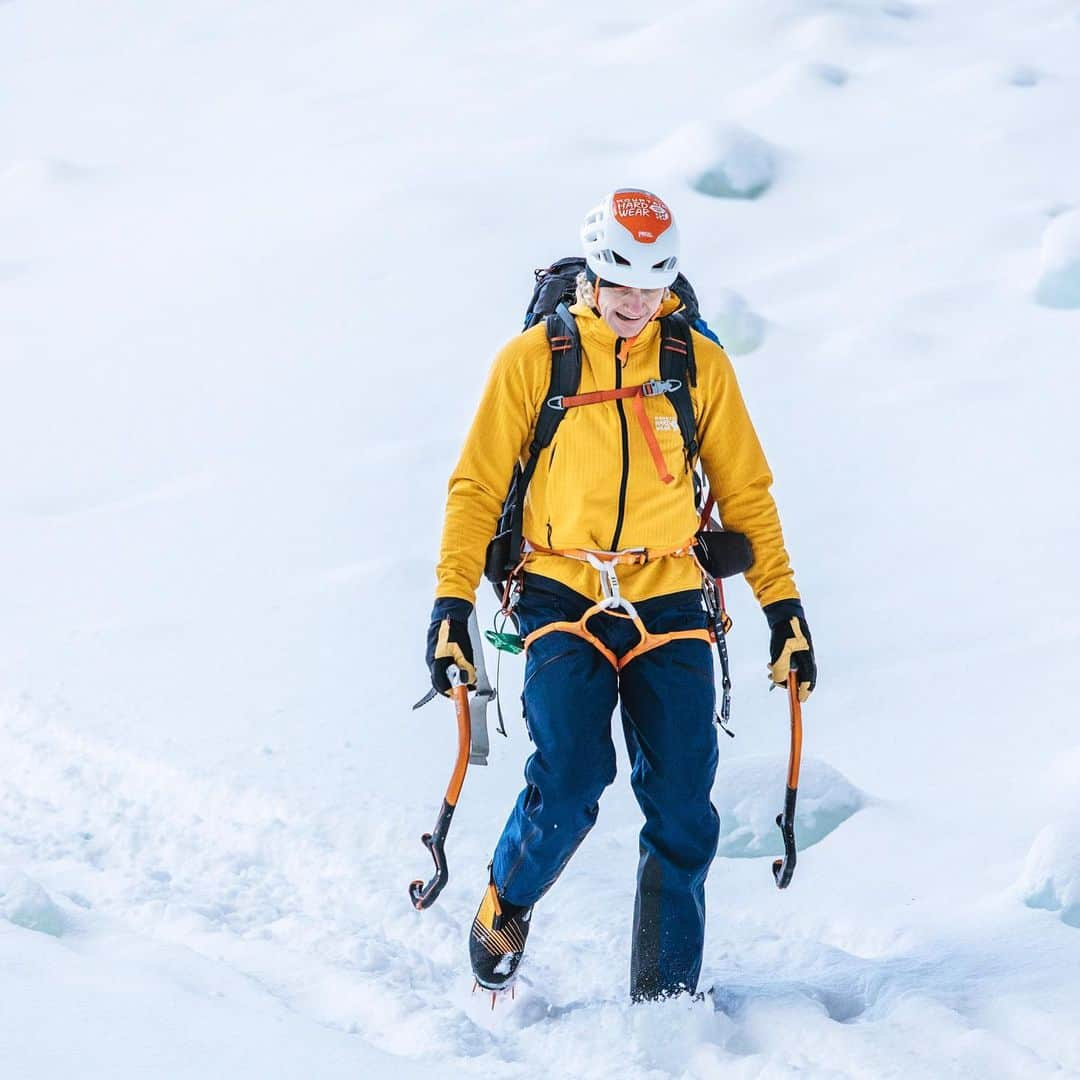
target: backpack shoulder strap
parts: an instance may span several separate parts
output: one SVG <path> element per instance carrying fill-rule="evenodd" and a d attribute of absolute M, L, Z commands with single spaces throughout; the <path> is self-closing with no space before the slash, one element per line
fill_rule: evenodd
<path fill-rule="evenodd" d="M 515 503 L 512 511 L 510 549 L 516 559 L 521 547 L 525 496 L 543 450 L 550 445 L 565 414 L 565 410 L 552 404 L 553 400 L 576 395 L 580 382 L 582 362 L 580 336 L 575 319 L 565 304 L 561 302 L 553 313 L 544 318 L 551 354 L 551 372 L 549 388 L 537 418 L 534 436 L 529 448 L 529 456 L 517 484 Z"/>
<path fill-rule="evenodd" d="M 696 466 L 699 450 L 696 422 L 689 388 L 696 385 L 696 367 L 691 329 L 685 317 L 677 312 L 660 319 L 661 338 L 660 375 L 662 380 L 674 380 L 679 384 L 677 389 L 666 393 L 676 413 L 688 466 L 692 469 Z"/>
<path fill-rule="evenodd" d="M 580 383 L 582 361 L 580 335 L 574 318 L 564 303 L 560 303 L 554 312 L 544 319 L 551 353 L 551 374 L 548 393 L 538 415 L 533 442 L 530 446 L 530 461 L 550 444 L 566 412 L 550 403 L 555 399 L 576 394 Z"/>

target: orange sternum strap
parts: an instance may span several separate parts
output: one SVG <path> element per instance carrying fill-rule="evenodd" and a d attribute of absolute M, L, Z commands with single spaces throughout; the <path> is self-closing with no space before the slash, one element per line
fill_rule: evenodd
<path fill-rule="evenodd" d="M 674 478 L 668 469 L 661 449 L 644 407 L 643 398 L 656 396 L 679 389 L 682 384 L 677 380 L 660 381 L 654 379 L 638 386 L 598 391 L 552 399 L 560 403 L 554 407 L 569 408 L 619 400 L 630 399 L 631 405 L 648 447 L 659 477 L 663 483 L 670 484 Z"/>
<path fill-rule="evenodd" d="M 549 623 L 526 636 L 524 643 L 526 651 L 537 639 L 554 632 L 566 632 L 582 638 L 594 647 L 619 672 L 637 657 L 676 640 L 701 640 L 709 644 L 714 639 L 707 629 L 675 631 L 651 635 L 638 615 L 612 609 L 606 601 L 600 601 L 588 609 L 578 621 L 564 621 Z M 620 658 L 588 629 L 588 623 L 593 616 L 605 611 L 613 616 L 630 620 L 638 631 L 640 639 L 637 645 Z"/>

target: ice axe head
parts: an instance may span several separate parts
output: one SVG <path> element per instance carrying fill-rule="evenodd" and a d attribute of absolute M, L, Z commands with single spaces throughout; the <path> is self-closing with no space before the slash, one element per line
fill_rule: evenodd
<path fill-rule="evenodd" d="M 783 858 L 774 860 L 772 870 L 778 888 L 785 889 L 791 882 L 796 865 L 797 853 L 794 831 L 794 822 L 796 791 L 788 787 L 785 802 L 785 811 L 776 817 L 776 823 L 782 834 L 785 851 Z"/>
<path fill-rule="evenodd" d="M 431 853 L 435 864 L 435 874 L 426 884 L 421 880 L 414 880 L 409 887 L 410 898 L 416 910 L 424 910 L 433 904 L 445 886 L 448 880 L 448 871 L 442 839 L 436 840 L 431 833 L 426 833 L 420 838 Z M 445 835 L 453 809 L 444 802 L 436 832 L 440 832 Z"/>

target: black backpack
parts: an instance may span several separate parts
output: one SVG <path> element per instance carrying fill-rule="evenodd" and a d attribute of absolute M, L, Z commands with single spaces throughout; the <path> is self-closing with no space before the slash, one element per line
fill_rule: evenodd
<path fill-rule="evenodd" d="M 551 349 L 551 379 L 524 467 L 516 464 L 494 537 L 487 547 L 484 574 L 500 590 L 521 559 L 523 507 L 526 493 L 542 451 L 549 446 L 566 412 L 552 405 L 553 400 L 577 394 L 581 373 L 581 343 L 576 323 L 568 308 L 575 298 L 577 277 L 586 267 L 583 257 L 561 259 L 547 268 L 537 270 L 533 296 L 525 317 L 524 331 L 544 320 Z M 683 308 L 659 320 L 661 335 L 660 380 L 673 382 L 678 388 L 665 392 L 674 409 L 683 441 L 686 462 L 691 471 L 696 468 L 699 446 L 689 387 L 696 385 L 696 369 L 691 327 L 717 340 L 701 318 L 695 291 L 681 273 L 670 288 L 682 302 Z M 700 490 L 700 482 L 695 470 L 695 496 Z"/>

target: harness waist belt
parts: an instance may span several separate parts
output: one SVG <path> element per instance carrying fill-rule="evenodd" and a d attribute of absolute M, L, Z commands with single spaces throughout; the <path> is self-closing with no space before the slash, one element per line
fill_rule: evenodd
<path fill-rule="evenodd" d="M 615 552 L 584 548 L 556 549 L 537 544 L 526 538 L 526 559 L 530 553 L 549 555 L 556 555 L 594 564 L 594 560 L 602 564 L 614 566 L 629 565 L 642 565 L 667 557 L 694 557 L 695 536 L 688 540 L 672 547 L 660 548 L 633 548 Z"/>

